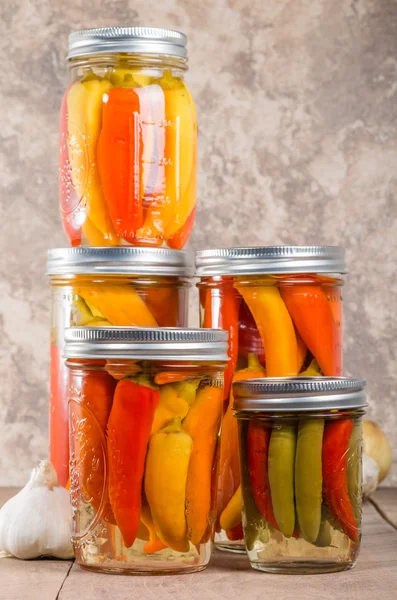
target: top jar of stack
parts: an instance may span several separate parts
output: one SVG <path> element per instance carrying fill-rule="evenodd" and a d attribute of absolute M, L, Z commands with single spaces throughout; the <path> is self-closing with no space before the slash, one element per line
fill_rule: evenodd
<path fill-rule="evenodd" d="M 229 362 L 225 374 L 225 399 L 227 408 L 223 422 L 220 452 L 220 466 L 218 484 L 218 544 L 235 549 L 242 545 L 241 517 L 235 495 L 239 488 L 240 479 L 237 424 L 232 412 L 231 383 L 236 380 L 266 377 L 323 376 L 339 376 L 342 372 L 342 274 L 346 271 L 343 248 L 324 246 L 280 246 L 274 247 L 233 248 L 201 251 L 196 254 L 196 275 L 200 277 L 201 323 L 203 327 L 222 328 L 229 331 Z"/>
<path fill-rule="evenodd" d="M 197 128 L 194 102 L 183 78 L 187 65 L 186 36 L 172 30 L 135 27 L 107 27 L 76 32 L 70 35 L 68 61 L 72 80 L 65 93 L 61 108 L 60 149 L 60 207 L 64 230 L 72 246 L 106 246 L 110 245 L 165 246 L 180 250 L 188 240 L 194 222 L 196 205 L 196 148 Z"/>

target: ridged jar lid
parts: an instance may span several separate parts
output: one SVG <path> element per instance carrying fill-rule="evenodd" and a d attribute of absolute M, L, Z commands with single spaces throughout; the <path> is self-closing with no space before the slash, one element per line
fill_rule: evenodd
<path fill-rule="evenodd" d="M 162 248 L 126 247 L 91 247 L 59 248 L 48 250 L 47 271 L 48 276 L 61 275 L 94 274 L 118 275 L 122 274 L 139 275 L 152 275 L 186 277 L 192 277 L 194 273 L 194 257 L 192 252 Z"/>
<path fill-rule="evenodd" d="M 162 28 L 140 27 L 104 27 L 77 31 L 70 33 L 68 43 L 68 60 L 78 57 L 108 53 L 156 54 L 179 57 L 183 59 L 187 59 L 187 36 L 181 32 Z"/>
<path fill-rule="evenodd" d="M 290 413 L 339 409 L 353 409 L 364 408 L 367 404 L 364 390 L 366 382 L 362 380 L 345 377 L 292 377 L 290 378 L 270 378 L 242 380 L 233 384 L 234 403 L 233 410 L 240 412 L 286 412 Z"/>
<path fill-rule="evenodd" d="M 241 247 L 218 249 L 209 249 L 196 252 L 196 276 L 201 277 L 235 275 L 248 275 L 298 273 L 336 273 L 341 274 L 346 272 L 345 255 L 344 248 L 336 246 L 265 246 L 261 247 Z"/>
<path fill-rule="evenodd" d="M 228 361 L 228 355 L 227 331 L 216 329 L 159 328 L 103 327 L 74 327 L 65 329 L 65 343 L 64 358 L 89 358 L 161 360 L 165 359 L 175 361 Z"/>

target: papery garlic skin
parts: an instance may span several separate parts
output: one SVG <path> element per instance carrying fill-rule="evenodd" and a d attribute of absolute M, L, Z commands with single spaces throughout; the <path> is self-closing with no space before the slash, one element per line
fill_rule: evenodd
<path fill-rule="evenodd" d="M 65 559 L 73 558 L 74 554 L 71 539 L 70 529 L 71 515 L 69 492 L 59 485 L 56 471 L 50 461 L 41 461 L 38 467 L 33 470 L 29 481 L 25 487 L 5 504 L 0 511 L 0 551 L 5 551 L 20 559 L 30 559 L 42 556 L 50 556 Z"/>
<path fill-rule="evenodd" d="M 378 485 L 379 479 L 379 468 L 377 464 L 373 458 L 363 453 L 363 495 L 368 496 L 376 490 Z"/>

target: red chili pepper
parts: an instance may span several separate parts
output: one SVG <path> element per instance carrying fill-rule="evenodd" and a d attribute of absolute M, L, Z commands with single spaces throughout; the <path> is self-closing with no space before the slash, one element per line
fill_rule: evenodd
<path fill-rule="evenodd" d="M 240 309 L 239 320 L 239 354 L 246 357 L 250 354 L 254 354 L 258 356 L 259 361 L 263 366 L 265 363 L 265 355 L 262 340 L 254 319 L 246 303 L 242 301 Z"/>
<path fill-rule="evenodd" d="M 354 541 L 358 541 L 359 533 L 348 491 L 347 474 L 347 461 L 349 441 L 353 428 L 353 419 L 343 418 L 326 423 L 323 438 L 322 463 L 324 501 L 327 506 L 339 523 L 344 532 Z"/>
<path fill-rule="evenodd" d="M 280 286 L 280 292 L 297 330 L 308 348 L 319 364 L 324 376 L 337 376 L 341 374 L 341 355 L 340 338 L 337 327 L 334 321 L 330 305 L 323 289 L 318 285 L 292 285 Z"/>
<path fill-rule="evenodd" d="M 203 328 L 219 328 L 228 331 L 228 342 L 229 346 L 228 350 L 229 360 L 224 375 L 224 400 L 228 398 L 230 391 L 233 375 L 236 367 L 238 355 L 239 310 L 241 301 L 241 298 L 237 292 L 232 286 L 232 279 L 230 282 L 225 278 L 224 284 L 219 287 L 210 287 L 206 290 Z"/>
<path fill-rule="evenodd" d="M 104 194 L 112 221 L 118 235 L 133 244 L 136 230 L 142 226 L 144 217 L 142 200 L 143 196 L 143 171 L 142 166 L 143 146 L 139 96 L 133 88 L 113 88 L 107 92 L 107 102 L 103 101 L 102 128 L 99 138 L 97 150 L 98 169 Z"/>
<path fill-rule="evenodd" d="M 159 401 L 159 391 L 142 383 L 138 378 L 139 383 L 129 379 L 125 379 L 118 382 L 114 396 L 113 404 L 108 423 L 109 496 L 115 518 L 122 535 L 126 547 L 131 547 L 136 538 L 140 521 L 141 499 L 145 460 L 154 414 Z"/>
<path fill-rule="evenodd" d="M 248 466 L 252 492 L 257 507 L 269 524 L 278 529 L 277 523 L 272 506 L 270 487 L 268 477 L 268 469 L 267 465 L 269 441 L 270 441 L 271 427 L 268 425 L 259 421 L 251 420 L 248 425 L 247 444 Z"/>
<path fill-rule="evenodd" d="M 68 375 L 67 370 L 64 366 L 64 360 L 62 357 L 62 352 L 58 347 L 56 343 L 52 342 L 50 349 L 50 417 L 49 421 L 50 427 L 50 459 L 56 470 L 60 484 L 65 487 L 68 481 L 69 475 L 69 438 L 68 415 Z"/>
<path fill-rule="evenodd" d="M 105 371 L 96 371 L 74 376 L 73 386 L 79 390 L 81 400 L 71 402 L 70 409 L 72 432 L 75 428 L 73 440 L 74 452 L 80 475 L 81 486 L 85 496 L 96 512 L 102 507 L 101 517 L 106 521 L 115 524 L 113 513 L 109 502 L 108 491 L 105 487 L 105 456 L 104 449 L 106 445 L 106 428 L 111 410 L 116 381 Z"/>
<path fill-rule="evenodd" d="M 226 532 L 226 534 L 229 540 L 234 541 L 243 540 L 244 538 L 242 523 L 239 523 L 238 525 L 231 529 Z"/>
<path fill-rule="evenodd" d="M 60 210 L 63 227 L 68 239 L 72 246 L 79 246 L 81 242 L 81 214 L 80 199 L 77 194 L 72 181 L 72 174 L 68 150 L 68 120 L 67 101 L 68 89 L 66 91 L 62 101 L 60 115 L 60 139 L 59 162 L 59 194 Z"/>

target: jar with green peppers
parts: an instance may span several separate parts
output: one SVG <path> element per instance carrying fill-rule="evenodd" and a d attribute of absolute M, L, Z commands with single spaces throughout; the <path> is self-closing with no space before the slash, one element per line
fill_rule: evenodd
<path fill-rule="evenodd" d="M 132 574 L 137 573 L 160 574 L 202 571 L 210 560 L 216 514 L 216 499 L 217 447 L 222 415 L 223 395 L 223 373 L 227 358 L 227 333 L 217 330 L 158 328 L 77 327 L 66 329 L 64 353 L 69 373 L 70 492 L 73 513 L 72 537 L 77 563 L 85 569 L 103 572 Z"/>
<path fill-rule="evenodd" d="M 239 493 L 243 507 L 243 526 L 247 552 L 252 568 L 273 573 L 321 573 L 345 570 L 354 566 L 359 552 L 361 537 L 362 477 L 362 417 L 366 405 L 364 381 L 349 378 L 305 377 L 278 379 L 274 378 L 245 380 L 233 384 L 234 401 L 233 405 L 239 428 L 241 483 Z"/>
<path fill-rule="evenodd" d="M 166 246 L 181 250 L 189 238 L 196 214 L 196 155 L 197 125 L 194 101 L 183 77 L 187 67 L 187 39 L 183 33 L 166 29 L 139 27 L 106 27 L 73 32 L 69 38 L 68 64 L 72 78 L 61 104 L 59 174 L 60 209 L 64 230 L 72 246 L 113 246 L 122 245 L 145 246 Z"/>
<path fill-rule="evenodd" d="M 233 417 L 231 385 L 233 381 L 251 378 L 303 376 L 340 376 L 342 372 L 342 274 L 346 272 L 343 248 L 327 246 L 267 246 L 261 247 L 210 249 L 196 252 L 196 274 L 199 278 L 201 326 L 226 329 L 229 334 L 229 361 L 225 373 L 225 412 L 221 434 L 218 488 L 218 513 L 216 543 L 219 548 L 236 552 L 244 552 L 241 518 L 238 499 L 235 495 L 240 483 L 237 423 Z"/>

